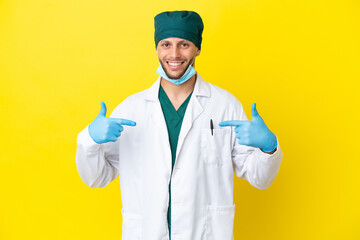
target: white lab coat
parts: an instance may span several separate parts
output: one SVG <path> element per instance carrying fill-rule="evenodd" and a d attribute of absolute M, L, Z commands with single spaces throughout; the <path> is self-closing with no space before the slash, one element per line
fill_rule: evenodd
<path fill-rule="evenodd" d="M 87 127 L 78 135 L 76 161 L 79 175 L 87 185 L 94 188 L 104 187 L 119 175 L 123 208 L 121 209 L 123 219 L 122 240 L 169 240 L 167 217 L 169 195 L 168 186 L 171 178 L 171 240 L 229 240 L 233 239 L 233 227 L 235 208 L 233 201 L 233 180 L 234 172 L 239 177 L 246 180 L 253 186 L 259 189 L 265 189 L 269 187 L 279 171 L 282 155 L 279 143 L 276 151 L 272 155 L 264 153 L 259 149 L 237 144 L 233 127 L 218 127 L 219 122 L 226 120 L 248 120 L 240 102 L 228 92 L 203 80 L 197 72 L 197 81 L 183 120 L 178 142 L 175 165 L 171 175 L 171 152 L 166 124 L 158 97 L 160 78 L 148 89 L 130 96 L 115 108 L 110 117 L 130 119 L 138 124 L 134 127 L 124 126 L 124 131 L 115 143 L 96 144 L 89 135 Z M 210 118 L 214 123 L 214 131 L 212 136 L 210 128 Z"/>

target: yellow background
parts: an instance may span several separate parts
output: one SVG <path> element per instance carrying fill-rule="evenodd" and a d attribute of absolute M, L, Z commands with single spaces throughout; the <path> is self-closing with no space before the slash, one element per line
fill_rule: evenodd
<path fill-rule="evenodd" d="M 82 182 L 76 170 L 75 158 L 77 134 L 97 116 L 102 99 L 107 105 L 109 114 L 126 97 L 151 86 L 158 76 L 155 72 L 158 64 L 153 37 L 153 18 L 157 13 L 168 10 L 195 10 L 201 15 L 205 24 L 201 54 L 196 60 L 196 68 L 205 80 L 230 91 L 242 102 L 249 118 L 251 104 L 256 101 L 258 110 L 271 130 L 278 136 L 284 155 L 280 172 L 270 188 L 264 191 L 254 188 L 246 181 L 235 178 L 235 239 L 360 239 L 359 155 L 358 151 L 360 133 L 359 129 L 360 31 L 360 2 L 356 0 L 290 0 L 154 1 L 35 0 L 31 1 L 1 0 L 0 5 L 0 133 L 0 181 L 1 187 L 0 210 L 0 239 L 121 239 L 121 200 L 118 178 L 104 189 L 91 189 Z"/>

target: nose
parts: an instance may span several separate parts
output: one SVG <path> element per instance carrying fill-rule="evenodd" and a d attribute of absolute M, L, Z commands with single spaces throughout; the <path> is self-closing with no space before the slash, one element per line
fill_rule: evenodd
<path fill-rule="evenodd" d="M 176 59 L 180 57 L 180 49 L 175 45 L 171 50 L 171 57 L 174 59 Z"/>

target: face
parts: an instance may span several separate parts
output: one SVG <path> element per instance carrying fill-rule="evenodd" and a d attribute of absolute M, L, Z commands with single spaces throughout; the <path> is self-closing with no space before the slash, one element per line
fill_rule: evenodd
<path fill-rule="evenodd" d="M 199 56 L 200 52 L 193 42 L 179 38 L 171 37 L 162 40 L 158 42 L 157 49 L 157 53 L 159 61 L 168 77 L 172 79 L 179 79 L 183 75 L 190 64 L 194 66 L 195 57 Z"/>

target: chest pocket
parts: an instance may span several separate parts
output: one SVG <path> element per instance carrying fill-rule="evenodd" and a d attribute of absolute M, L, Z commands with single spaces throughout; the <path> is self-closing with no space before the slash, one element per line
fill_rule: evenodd
<path fill-rule="evenodd" d="M 201 155 L 206 164 L 215 165 L 220 165 L 231 162 L 231 129 L 229 128 L 213 129 L 213 134 L 212 136 L 211 131 L 208 127 L 208 129 L 201 129 Z"/>

